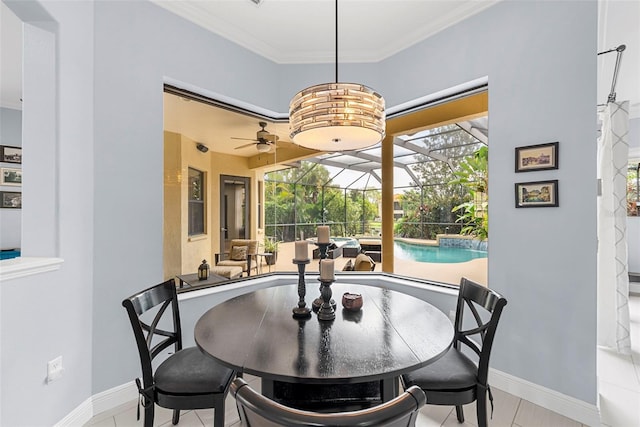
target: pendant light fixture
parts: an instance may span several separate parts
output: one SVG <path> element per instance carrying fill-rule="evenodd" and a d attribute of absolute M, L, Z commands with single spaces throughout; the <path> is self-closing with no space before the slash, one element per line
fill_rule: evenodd
<path fill-rule="evenodd" d="M 290 136 L 294 143 L 304 147 L 329 152 L 354 150 L 369 147 L 381 141 L 385 134 L 385 106 L 383 97 L 372 89 L 364 85 L 355 83 L 339 83 L 338 76 L 338 1 L 335 0 L 335 83 L 324 83 L 304 89 L 294 96 L 290 103 L 289 115 L 290 125 Z"/>

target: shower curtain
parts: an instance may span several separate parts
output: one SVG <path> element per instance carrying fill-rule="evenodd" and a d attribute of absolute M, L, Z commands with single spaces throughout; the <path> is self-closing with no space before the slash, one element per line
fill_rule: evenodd
<path fill-rule="evenodd" d="M 598 141 L 598 176 L 601 186 L 598 202 L 597 216 L 598 232 L 597 280 L 598 284 L 598 344 L 615 350 L 620 353 L 630 354 L 629 290 L 626 230 L 626 190 L 628 159 L 628 120 L 629 102 L 609 102 L 602 114 L 602 124 L 601 135 Z"/>

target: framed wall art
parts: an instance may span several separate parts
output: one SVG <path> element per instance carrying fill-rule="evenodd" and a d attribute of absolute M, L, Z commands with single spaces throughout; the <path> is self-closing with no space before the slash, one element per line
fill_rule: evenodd
<path fill-rule="evenodd" d="M 22 164 L 22 151 L 21 147 L 7 146 L 0 146 L 0 162 Z"/>
<path fill-rule="evenodd" d="M 548 143 L 528 146 L 516 147 L 515 152 L 515 172 L 523 172 L 543 170 L 554 169 L 558 169 L 558 142 Z"/>
<path fill-rule="evenodd" d="M 20 186 L 22 183 L 22 170 L 15 168 L 0 168 L 0 185 L 13 186 Z"/>
<path fill-rule="evenodd" d="M 22 192 L 0 192 L 0 208 L 21 208 L 22 200 Z"/>
<path fill-rule="evenodd" d="M 547 181 L 543 181 L 516 183 L 515 186 L 515 202 L 516 208 L 537 207 L 555 207 L 559 206 L 558 195 L 558 180 L 549 180 Z"/>

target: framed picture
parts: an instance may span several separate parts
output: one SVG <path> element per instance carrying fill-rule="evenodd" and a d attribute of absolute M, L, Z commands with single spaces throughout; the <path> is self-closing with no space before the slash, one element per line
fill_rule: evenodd
<path fill-rule="evenodd" d="M 515 152 L 515 172 L 523 172 L 553 169 L 558 169 L 558 142 L 557 142 L 528 146 L 516 147 Z"/>
<path fill-rule="evenodd" d="M 0 168 L 0 185 L 15 186 L 20 186 L 22 183 L 22 170 L 15 168 Z"/>
<path fill-rule="evenodd" d="M 0 146 L 0 162 L 13 163 L 22 164 L 22 151 L 21 147 L 5 146 Z"/>
<path fill-rule="evenodd" d="M 549 180 L 547 181 L 542 181 L 518 183 L 515 184 L 515 200 L 516 208 L 535 207 L 555 207 L 559 206 L 558 199 L 558 180 Z"/>
<path fill-rule="evenodd" d="M 0 192 L 0 208 L 21 208 L 22 200 L 22 196 L 21 192 Z"/>

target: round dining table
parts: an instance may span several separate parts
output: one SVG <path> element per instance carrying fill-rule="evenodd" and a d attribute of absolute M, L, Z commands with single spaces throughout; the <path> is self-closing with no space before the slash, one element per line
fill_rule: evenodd
<path fill-rule="evenodd" d="M 398 379 L 400 375 L 433 362 L 443 355 L 452 344 L 454 335 L 452 323 L 442 311 L 425 301 L 401 292 L 373 286 L 334 282 L 331 287 L 337 306 L 335 319 L 330 321 L 319 320 L 313 311 L 309 319 L 297 319 L 292 316 L 292 309 L 298 305 L 297 285 L 284 285 L 257 290 L 228 300 L 207 310 L 197 322 L 194 331 L 196 343 L 202 351 L 223 364 L 243 373 L 251 374 L 261 378 L 263 396 L 272 397 L 274 382 L 336 385 L 380 381 L 381 401 L 388 401 L 398 394 Z M 362 308 L 356 312 L 343 309 L 341 303 L 342 295 L 347 292 L 361 294 L 363 298 Z M 313 286 L 307 282 L 307 306 L 316 297 Z"/>

